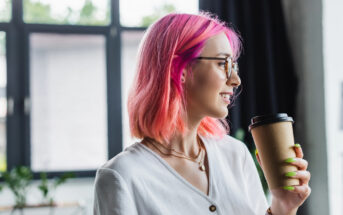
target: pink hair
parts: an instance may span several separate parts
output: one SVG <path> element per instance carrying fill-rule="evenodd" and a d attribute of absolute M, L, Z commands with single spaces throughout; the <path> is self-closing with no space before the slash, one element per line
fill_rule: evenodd
<path fill-rule="evenodd" d="M 162 143 L 168 141 L 176 130 L 184 134 L 187 130 L 183 117 L 186 117 L 185 100 L 184 90 L 181 81 L 181 77 L 183 69 L 188 68 L 194 58 L 200 55 L 202 49 L 205 43 L 209 38 L 222 32 L 226 34 L 229 40 L 232 50 L 234 60 L 239 57 L 241 50 L 241 44 L 239 35 L 216 17 L 206 12 L 202 12 L 198 15 L 172 13 L 165 16 L 153 24 L 148 28 L 140 45 L 138 58 L 137 72 L 130 90 L 127 103 L 131 136 L 139 138 L 150 137 Z M 217 119 L 210 117 L 204 117 L 200 123 L 197 132 L 206 137 L 210 136 L 220 138 L 229 133 L 229 127 L 225 119 Z"/>

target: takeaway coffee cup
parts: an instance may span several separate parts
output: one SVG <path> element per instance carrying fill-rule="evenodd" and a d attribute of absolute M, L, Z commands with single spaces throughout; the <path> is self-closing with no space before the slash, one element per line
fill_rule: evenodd
<path fill-rule="evenodd" d="M 269 189 L 286 186 L 299 185 L 299 179 L 293 179 L 285 176 L 286 172 L 296 171 L 298 170 L 296 166 L 288 164 L 284 161 L 288 158 L 295 158 L 296 156 L 294 149 L 293 122 L 294 124 L 293 118 L 284 113 L 277 113 L 279 114 L 274 114 L 258 116 L 253 117 L 249 126 L 249 130 L 253 137 L 263 168 L 264 174 L 268 183 Z"/>

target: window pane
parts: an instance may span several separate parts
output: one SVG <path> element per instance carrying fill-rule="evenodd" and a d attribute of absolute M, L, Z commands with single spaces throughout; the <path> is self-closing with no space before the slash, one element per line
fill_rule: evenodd
<path fill-rule="evenodd" d="M 9 22 L 11 18 L 11 0 L 1 0 L 0 3 L 0 22 Z"/>
<path fill-rule="evenodd" d="M 64 24 L 87 25 L 108 25 L 110 22 L 110 13 L 109 0 L 79 0 L 75 1 L 65 0 L 57 0 L 53 1 L 49 0 L 24 0 L 24 21 L 28 23 L 36 23 L 59 24 Z"/>
<path fill-rule="evenodd" d="M 121 75 L 122 79 L 122 105 L 123 127 L 123 148 L 127 147 L 136 141 L 131 139 L 130 137 L 129 122 L 127 108 L 127 100 L 129 88 L 131 86 L 134 76 L 136 72 L 135 70 L 136 58 L 137 53 L 139 44 L 143 36 L 144 32 L 140 31 L 132 31 L 128 32 L 123 32 L 121 36 L 122 46 L 122 59 L 121 63 L 122 67 Z"/>
<path fill-rule="evenodd" d="M 30 35 L 30 83 L 31 105 L 31 161 L 33 170 L 38 171 L 95 169 L 107 160 L 107 101 L 106 84 L 105 37 L 97 35 L 67 35 L 35 33 Z"/>
<path fill-rule="evenodd" d="M 0 160 L 0 172 L 2 171 L 6 171 L 6 125 L 7 105 L 6 93 L 7 77 L 6 54 L 6 36 L 5 32 L 0 32 L 0 108 Z"/>
<path fill-rule="evenodd" d="M 341 82 L 341 97 L 340 101 L 341 99 L 340 103 L 341 101 L 340 108 L 340 131 L 343 132 L 343 82 Z"/>
<path fill-rule="evenodd" d="M 134 27 L 136 26 L 140 27 L 144 27 L 148 26 L 153 22 L 164 15 L 170 12 L 174 12 L 197 13 L 198 11 L 198 0 L 147 0 L 144 1 L 140 0 L 120 0 L 120 19 L 121 25 Z"/>

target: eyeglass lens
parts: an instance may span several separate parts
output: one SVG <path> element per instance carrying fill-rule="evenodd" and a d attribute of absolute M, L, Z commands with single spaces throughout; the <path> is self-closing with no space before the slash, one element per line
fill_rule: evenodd
<path fill-rule="evenodd" d="M 238 66 L 237 62 L 233 63 L 231 58 L 228 58 L 226 61 L 225 68 L 226 66 L 225 70 L 226 69 L 228 79 L 230 79 L 232 74 L 232 70 L 233 71 L 237 73 L 238 73 Z"/>
<path fill-rule="evenodd" d="M 227 63 L 227 68 L 226 68 L 228 80 L 229 79 L 231 78 L 232 68 L 232 62 L 231 58 L 228 58 L 226 62 L 227 62 L 226 65 Z"/>

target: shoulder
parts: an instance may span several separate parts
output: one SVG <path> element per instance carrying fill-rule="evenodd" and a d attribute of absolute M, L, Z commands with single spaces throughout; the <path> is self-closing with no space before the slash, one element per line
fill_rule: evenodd
<path fill-rule="evenodd" d="M 139 143 L 134 143 L 121 152 L 105 163 L 97 170 L 97 174 L 106 173 L 113 175 L 119 175 L 124 178 L 128 178 L 130 175 L 134 175 L 131 173 L 136 169 L 140 169 L 136 167 L 142 166 L 146 157 L 145 152 L 138 144 L 141 144 Z"/>
<path fill-rule="evenodd" d="M 226 162 L 239 164 L 243 165 L 245 163 L 246 157 L 250 154 L 248 149 L 246 145 L 241 141 L 231 136 L 227 135 L 225 135 L 225 136 L 219 139 L 219 138 L 214 139 L 210 139 L 209 144 L 213 151 L 216 157 L 222 161 L 226 161 Z"/>
<path fill-rule="evenodd" d="M 231 153 L 243 155 L 246 153 L 247 147 L 243 142 L 229 135 L 225 135 L 223 138 L 217 139 L 213 139 L 214 145 L 216 148 L 218 150 L 224 153 Z"/>

